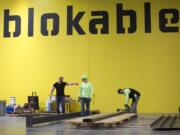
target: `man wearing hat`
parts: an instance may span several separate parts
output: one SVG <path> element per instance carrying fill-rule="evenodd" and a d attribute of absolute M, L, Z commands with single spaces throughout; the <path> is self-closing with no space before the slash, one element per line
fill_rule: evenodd
<path fill-rule="evenodd" d="M 125 109 L 128 110 L 133 113 L 137 113 L 137 105 L 141 94 L 137 90 L 130 88 L 122 88 L 124 89 L 121 88 L 117 90 L 118 94 L 124 94 L 126 98 L 125 99 Z M 131 107 L 129 107 L 128 103 L 130 98 L 131 99 L 132 99 Z"/>
<path fill-rule="evenodd" d="M 87 75 L 83 74 L 85 75 L 82 75 L 81 80 L 82 78 L 82 82 L 80 86 L 79 99 L 79 100 L 81 104 L 81 116 L 85 116 L 90 114 L 90 105 L 91 99 L 93 95 L 93 87 L 91 83 L 87 81 L 89 80 L 88 79 Z M 86 110 L 85 108 L 86 105 Z"/>

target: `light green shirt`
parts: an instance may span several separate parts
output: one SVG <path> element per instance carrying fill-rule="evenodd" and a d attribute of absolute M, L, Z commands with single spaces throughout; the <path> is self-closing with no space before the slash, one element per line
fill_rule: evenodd
<path fill-rule="evenodd" d="M 82 82 L 80 86 L 80 92 L 79 97 L 90 98 L 92 97 L 93 93 L 93 88 L 92 84 L 88 82 L 86 83 Z"/>
<path fill-rule="evenodd" d="M 125 100 L 125 104 L 129 105 L 128 104 L 129 98 L 130 90 L 127 88 L 124 89 Z"/>

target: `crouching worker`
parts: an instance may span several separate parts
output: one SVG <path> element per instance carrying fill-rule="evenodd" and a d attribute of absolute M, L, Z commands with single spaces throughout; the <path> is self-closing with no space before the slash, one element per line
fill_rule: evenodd
<path fill-rule="evenodd" d="M 90 114 L 90 105 L 91 99 L 93 95 L 93 87 L 91 83 L 87 81 L 89 80 L 88 79 L 86 75 L 83 75 L 82 78 L 82 82 L 80 86 L 80 90 L 78 102 L 82 103 L 81 104 L 81 116 L 85 116 Z"/>
<path fill-rule="evenodd" d="M 137 105 L 141 94 L 136 90 L 131 88 L 125 88 L 123 89 L 118 89 L 118 94 L 124 94 L 126 98 L 125 99 L 125 109 L 129 111 L 129 112 L 136 113 L 137 113 Z M 132 99 L 131 107 L 129 107 L 128 103 L 130 98 L 131 99 Z"/>

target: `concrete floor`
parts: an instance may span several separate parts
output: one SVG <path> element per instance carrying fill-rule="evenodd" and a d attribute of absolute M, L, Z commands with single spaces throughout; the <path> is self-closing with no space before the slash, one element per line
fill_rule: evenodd
<path fill-rule="evenodd" d="M 159 115 L 156 115 L 143 114 L 139 115 L 138 119 L 135 119 L 132 121 L 123 125 L 123 128 L 109 129 L 78 129 L 72 125 L 61 123 L 54 125 L 41 127 L 35 128 L 27 128 L 26 130 L 25 122 L 25 118 L 17 117 L 10 117 L 6 116 L 4 117 L 0 117 L 0 135 L 85 135 L 83 134 L 90 135 L 121 135 L 119 134 L 126 135 L 180 135 L 180 131 L 153 131 L 149 126 L 150 123 L 156 119 Z"/>

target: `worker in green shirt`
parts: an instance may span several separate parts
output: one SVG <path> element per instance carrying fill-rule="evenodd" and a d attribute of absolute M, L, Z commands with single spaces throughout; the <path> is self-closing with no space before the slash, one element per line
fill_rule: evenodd
<path fill-rule="evenodd" d="M 123 89 L 118 89 L 118 94 L 124 94 L 126 98 L 125 99 L 125 109 L 133 113 L 137 113 L 137 105 L 141 94 L 136 90 L 131 88 L 125 88 Z M 130 108 L 128 104 L 129 100 L 129 99 L 132 99 L 131 107 Z"/>
<path fill-rule="evenodd" d="M 90 114 L 90 105 L 91 99 L 93 95 L 93 87 L 91 83 L 87 81 L 89 80 L 88 79 L 86 75 L 83 75 L 82 78 L 82 82 L 80 86 L 79 100 L 81 104 L 81 116 L 85 116 Z M 85 108 L 86 105 L 86 110 Z"/>

